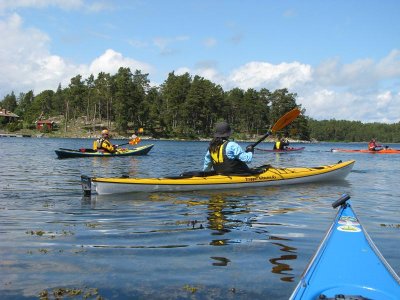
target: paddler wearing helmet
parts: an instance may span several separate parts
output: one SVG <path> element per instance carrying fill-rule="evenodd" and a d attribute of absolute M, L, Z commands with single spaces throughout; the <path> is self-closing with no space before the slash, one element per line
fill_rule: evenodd
<path fill-rule="evenodd" d="M 248 146 L 244 152 L 240 145 L 233 141 L 229 141 L 229 138 L 232 133 L 232 130 L 230 126 L 227 122 L 221 122 L 216 124 L 214 136 L 209 145 L 209 147 L 204 159 L 203 171 L 209 171 L 212 169 L 219 174 L 235 174 L 254 173 L 247 165 L 252 160 L 254 149 L 252 146 Z"/>
<path fill-rule="evenodd" d="M 115 153 L 117 150 L 118 145 L 113 145 L 109 140 L 109 133 L 108 129 L 104 129 L 101 133 L 101 137 L 97 140 L 94 142 L 93 146 L 94 150 L 107 152 L 111 153 Z"/>

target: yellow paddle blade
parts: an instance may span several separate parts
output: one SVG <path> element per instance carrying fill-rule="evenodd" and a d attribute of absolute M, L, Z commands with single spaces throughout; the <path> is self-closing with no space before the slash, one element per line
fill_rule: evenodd
<path fill-rule="evenodd" d="M 285 127 L 289 124 L 300 115 L 300 111 L 298 108 L 294 108 L 281 117 L 273 126 L 271 130 L 273 132 L 277 131 Z"/>

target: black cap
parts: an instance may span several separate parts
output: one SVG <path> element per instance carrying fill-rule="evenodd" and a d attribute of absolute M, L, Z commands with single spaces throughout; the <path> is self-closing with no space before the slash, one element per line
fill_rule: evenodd
<path fill-rule="evenodd" d="M 219 122 L 221 123 L 217 123 L 215 129 L 214 137 L 228 137 L 230 136 L 232 132 L 231 128 L 227 122 Z"/>

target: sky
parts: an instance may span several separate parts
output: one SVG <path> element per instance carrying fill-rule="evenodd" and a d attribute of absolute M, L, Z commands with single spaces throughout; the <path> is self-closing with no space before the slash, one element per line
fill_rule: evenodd
<path fill-rule="evenodd" d="M 121 66 L 147 73 L 152 85 L 162 85 L 170 72 L 180 75 L 188 71 L 191 76 L 198 75 L 222 86 L 225 91 L 238 87 L 245 90 L 266 88 L 271 91 L 284 88 L 297 95 L 296 102 L 306 109 L 305 115 L 317 120 L 335 119 L 367 122 L 400 123 L 400 0 L 160 0 L 0 0 L 0 99 L 13 92 L 17 95 L 33 90 L 36 95 L 45 89 L 56 90 L 58 86 L 67 87 L 71 78 L 79 74 L 85 79 L 100 72 L 115 74 Z"/>

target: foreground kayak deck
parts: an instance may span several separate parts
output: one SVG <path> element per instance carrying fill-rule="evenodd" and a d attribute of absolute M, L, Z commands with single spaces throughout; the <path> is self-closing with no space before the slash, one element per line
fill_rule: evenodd
<path fill-rule="evenodd" d="M 392 149 L 390 148 L 386 149 L 386 148 L 379 150 L 373 151 L 365 149 L 358 150 L 346 149 L 342 149 L 335 148 L 331 149 L 331 152 L 335 152 L 352 153 L 361 153 L 380 154 L 400 154 L 400 150 L 398 149 Z"/>
<path fill-rule="evenodd" d="M 150 144 L 151 145 L 146 145 L 132 149 L 122 149 L 115 153 L 99 152 L 95 151 L 91 149 L 81 149 L 77 150 L 61 148 L 55 151 L 59 159 L 65 158 L 69 158 L 90 157 L 108 157 L 127 156 L 142 155 L 146 155 L 152 149 L 154 145 Z"/>
<path fill-rule="evenodd" d="M 345 162 L 341 162 L 331 165 L 316 167 L 284 168 L 278 168 L 270 167 L 262 173 L 254 175 L 215 175 L 203 177 L 197 176 L 190 177 L 158 178 L 92 178 L 91 181 L 95 187 L 98 194 L 113 194 L 118 193 L 141 192 L 177 191 L 211 190 L 218 189 L 252 187 L 261 187 L 279 185 L 308 183 L 322 181 L 331 181 L 344 179 L 349 173 L 356 161 L 352 160 Z"/>
<path fill-rule="evenodd" d="M 400 299 L 400 279 L 383 257 L 359 221 L 352 208 L 350 202 L 345 203 L 350 197 L 346 195 L 337 201 L 337 205 L 341 205 L 336 217 L 301 279 L 290 299 Z"/>
<path fill-rule="evenodd" d="M 297 147 L 299 148 L 292 147 L 288 147 L 288 148 L 280 150 L 276 149 L 268 149 L 256 148 L 256 150 L 267 152 L 281 153 L 285 153 L 298 152 L 302 151 L 306 148 L 304 147 Z"/>

